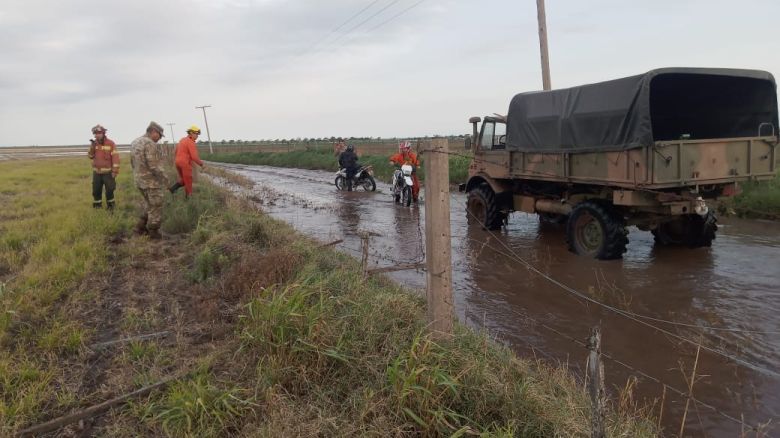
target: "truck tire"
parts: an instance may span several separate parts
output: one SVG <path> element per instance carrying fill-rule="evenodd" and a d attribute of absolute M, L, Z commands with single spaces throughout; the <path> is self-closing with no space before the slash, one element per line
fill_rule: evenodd
<path fill-rule="evenodd" d="M 604 260 L 621 258 L 626 249 L 628 241 L 625 219 L 612 208 L 609 204 L 591 201 L 585 201 L 576 205 L 569 216 L 566 226 L 566 238 L 569 250 L 579 255 L 584 255 Z"/>
<path fill-rule="evenodd" d="M 696 214 L 684 215 L 672 221 L 661 224 L 654 230 L 652 230 L 656 243 L 660 245 L 671 246 L 686 246 L 690 248 L 707 247 L 711 246 L 716 237 L 717 227 L 717 218 L 713 212 L 709 211 L 704 217 L 700 216 Z"/>
<path fill-rule="evenodd" d="M 488 230 L 499 230 L 505 222 L 507 218 L 507 213 L 501 210 L 495 194 L 488 184 L 484 183 L 469 191 L 467 197 L 467 220 L 469 224 L 478 224 Z"/>

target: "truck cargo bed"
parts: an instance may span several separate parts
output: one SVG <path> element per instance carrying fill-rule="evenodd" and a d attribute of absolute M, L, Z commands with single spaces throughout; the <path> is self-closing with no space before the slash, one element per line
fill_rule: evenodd
<path fill-rule="evenodd" d="M 627 187 L 641 187 L 653 189 L 700 185 L 721 184 L 750 180 L 771 179 L 780 166 L 777 150 L 777 137 L 750 137 L 712 140 L 686 140 L 657 142 L 652 146 L 623 151 L 582 153 L 572 152 L 535 153 L 514 151 L 486 151 L 482 162 L 475 162 L 476 166 L 495 178 L 502 174 L 511 179 L 528 179 Z"/>

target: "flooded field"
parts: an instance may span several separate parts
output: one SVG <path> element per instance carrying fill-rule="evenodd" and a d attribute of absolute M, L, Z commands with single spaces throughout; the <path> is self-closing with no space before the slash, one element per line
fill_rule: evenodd
<path fill-rule="evenodd" d="M 63 146 L 31 147 L 0 147 L 0 161 L 51 158 L 78 156 L 82 155 L 86 157 L 89 148 L 88 144 L 84 146 Z M 118 150 L 123 153 L 129 152 L 129 146 L 118 146 Z"/>

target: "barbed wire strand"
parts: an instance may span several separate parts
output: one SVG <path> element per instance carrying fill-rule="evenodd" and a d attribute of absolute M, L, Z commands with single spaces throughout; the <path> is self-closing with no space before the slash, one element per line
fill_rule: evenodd
<path fill-rule="evenodd" d="M 607 359 L 647 379 L 666 387 L 668 389 L 686 399 L 689 398 L 696 403 L 704 407 L 709 409 L 727 419 L 738 424 L 750 427 L 752 431 L 757 431 L 760 429 L 756 426 L 745 425 L 744 421 L 720 410 L 714 406 L 709 404 L 690 395 L 686 392 L 678 389 L 671 385 L 663 381 L 616 358 L 608 353 L 602 351 L 601 355 Z M 564 333 L 526 314 L 512 310 L 510 310 L 514 315 L 530 320 L 535 324 L 577 345 L 587 349 L 588 347 L 587 343 Z"/>
<path fill-rule="evenodd" d="M 726 332 L 735 333 L 762 334 L 780 334 L 780 331 L 744 329 L 737 328 L 721 327 L 686 323 L 668 320 L 637 313 L 621 309 L 620 311 L 632 316 L 657 322 L 683 327 Z M 480 245 L 488 248 L 499 254 L 509 257 L 513 257 L 513 255 L 500 250 L 494 247 L 487 245 L 487 242 L 483 242 L 465 235 L 450 235 L 451 238 L 458 238 L 471 240 Z"/>
<path fill-rule="evenodd" d="M 634 316 L 627 312 L 599 301 L 559 281 L 535 267 L 529 262 L 520 257 L 513 249 L 499 239 L 495 240 L 504 247 L 509 252 L 509 256 L 523 265 L 529 270 L 535 273 L 565 291 L 584 300 L 643 325 L 665 334 L 671 337 L 690 344 L 694 346 L 699 346 L 699 343 L 686 338 L 661 327 L 656 326 Z M 755 371 L 780 379 L 780 373 L 755 364 L 738 357 L 709 346 L 701 345 L 702 349 L 729 359 Z M 468 213 L 478 220 L 471 212 L 467 210 Z"/>

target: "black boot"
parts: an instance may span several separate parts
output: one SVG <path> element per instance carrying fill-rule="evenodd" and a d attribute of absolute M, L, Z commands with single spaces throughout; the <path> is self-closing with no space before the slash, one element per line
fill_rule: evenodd
<path fill-rule="evenodd" d="M 159 228 L 148 228 L 148 235 L 150 239 L 155 240 L 160 240 L 162 239 L 162 235 L 159 230 Z"/>
<path fill-rule="evenodd" d="M 113 213 L 114 211 L 115 206 L 115 202 L 113 201 L 107 201 L 106 205 L 107 207 L 108 212 Z"/>
<path fill-rule="evenodd" d="M 184 185 L 179 182 L 177 182 L 169 188 L 169 191 L 173 194 L 180 188 Z"/>
<path fill-rule="evenodd" d="M 102 209 L 102 201 L 93 201 L 93 208 L 96 209 Z"/>
<path fill-rule="evenodd" d="M 138 235 L 143 235 L 148 234 L 147 226 L 148 216 L 145 215 L 140 217 L 134 229 L 135 233 Z"/>

